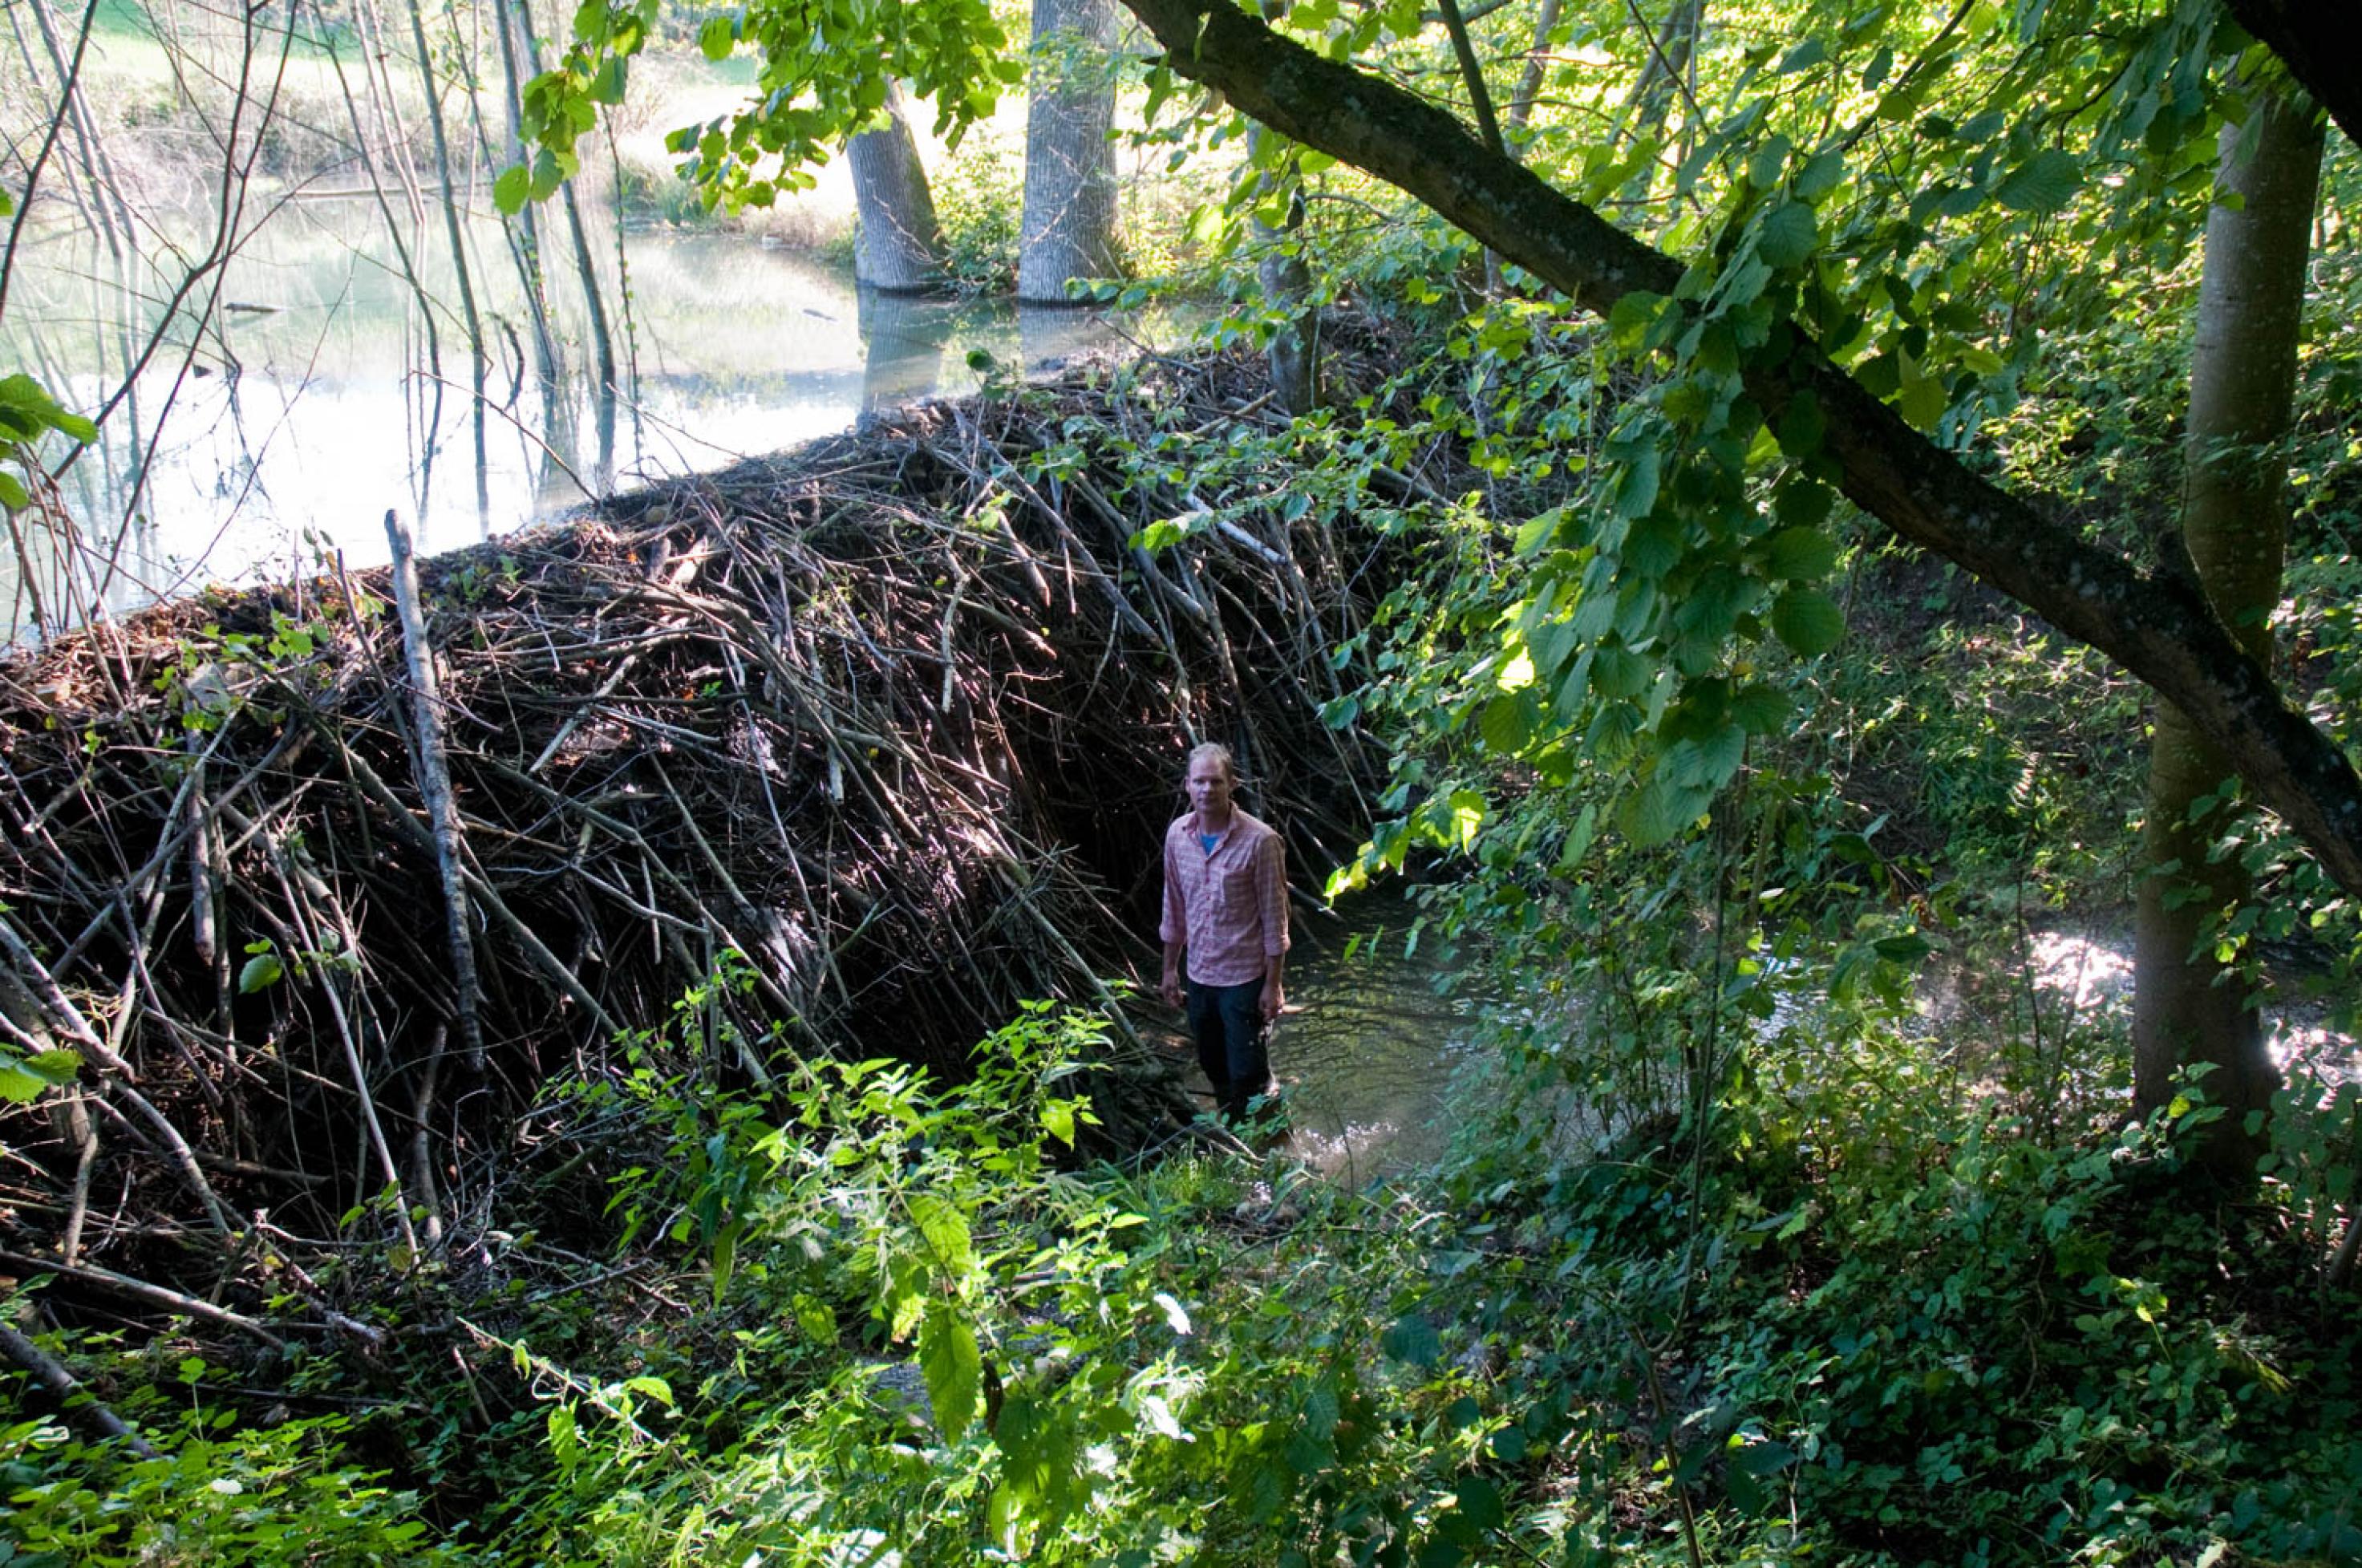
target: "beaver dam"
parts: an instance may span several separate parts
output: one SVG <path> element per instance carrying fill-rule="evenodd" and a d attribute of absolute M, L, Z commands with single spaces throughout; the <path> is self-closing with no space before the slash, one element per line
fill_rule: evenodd
<path fill-rule="evenodd" d="M 1208 735 L 1234 745 L 1258 808 L 1287 826 L 1299 868 L 1359 837 L 1371 760 L 1316 712 L 1342 688 L 1327 653 L 1353 635 L 1391 546 L 1253 486 L 1224 487 L 1185 454 L 1262 414 L 1243 362 L 1156 363 L 1120 395 L 1096 381 L 913 410 L 788 455 L 635 492 L 569 522 L 416 565 L 414 591 L 397 567 L 172 604 L 59 640 L 0 667 L 6 1046 L 19 1104 L 6 1116 L 0 1268 L 55 1277 L 47 1298 L 83 1322 L 185 1313 L 267 1342 L 347 1323 L 333 1261 L 358 1246 L 473 1256 L 519 1189 L 538 1211 L 596 1215 L 606 1199 L 600 1135 L 544 1089 L 619 1074 L 667 1028 L 708 1054 L 701 1068 L 760 1086 L 784 1056 L 886 1056 L 951 1072 L 1027 998 L 1108 1006 L 1102 977 L 1136 971 L 1153 936 L 1157 848 L 1185 747 Z M 1089 1079 L 1109 1144 L 1136 1150 L 1174 1135 L 1190 1114 L 1164 1061 L 1122 1029 Z M 1153 558 L 1130 543 L 1143 525 L 1190 518 L 1187 540 Z M 1120 456 L 1159 444 L 1178 456 L 1156 480 Z M 1432 494 L 1418 478 L 1381 470 L 1378 484 Z"/>

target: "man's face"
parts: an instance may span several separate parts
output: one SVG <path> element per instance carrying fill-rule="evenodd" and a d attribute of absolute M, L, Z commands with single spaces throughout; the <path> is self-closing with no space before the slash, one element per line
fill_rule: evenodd
<path fill-rule="evenodd" d="M 1192 807 L 1204 818 L 1220 818 L 1230 810 L 1232 791 L 1232 781 L 1226 765 L 1214 758 L 1198 758 L 1190 763 L 1186 786 Z"/>

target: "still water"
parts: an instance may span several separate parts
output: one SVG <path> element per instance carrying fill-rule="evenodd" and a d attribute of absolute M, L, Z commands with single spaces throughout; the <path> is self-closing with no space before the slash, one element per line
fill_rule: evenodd
<path fill-rule="evenodd" d="M 545 392 L 528 362 L 524 297 L 498 225 L 480 221 L 472 237 L 478 301 L 491 341 L 480 507 L 469 357 L 447 259 L 432 245 L 412 251 L 436 326 L 430 347 L 416 298 L 370 204 L 342 201 L 288 207 L 255 234 L 223 270 L 218 303 L 200 331 L 174 324 L 93 448 L 65 474 L 65 497 L 84 535 L 82 570 L 117 611 L 204 586 L 307 571 L 333 549 L 357 567 L 386 559 L 385 511 L 402 511 L 428 554 L 474 543 L 640 480 L 716 468 L 850 427 L 864 413 L 975 390 L 982 377 L 972 356 L 1035 372 L 1087 352 L 1122 352 L 1168 325 L 1070 308 L 1020 312 L 1005 300 L 892 299 L 855 289 L 847 266 L 732 234 L 657 228 L 604 237 L 607 296 L 622 393 L 602 408 L 579 291 L 553 276 L 547 293 L 564 360 L 561 380 Z M 0 355 L 41 375 L 72 406 L 90 412 L 115 392 L 153 283 L 116 289 L 88 236 L 52 233 L 28 251 Z M 0 594 L 13 598 L 15 562 L 0 563 Z"/>
<path fill-rule="evenodd" d="M 1429 933 L 1422 942 L 1410 936 L 1414 912 L 1395 890 L 1374 890 L 1342 900 L 1334 914 L 1296 914 L 1287 972 L 1290 1010 L 1272 1034 L 1271 1061 L 1286 1101 L 1291 1150 L 1336 1179 L 1356 1186 L 1388 1174 L 1431 1163 L 1446 1152 L 1451 1131 L 1446 1090 L 1455 1074 L 1479 1057 L 1478 1042 L 1496 999 L 1457 982 L 1458 965 Z"/>

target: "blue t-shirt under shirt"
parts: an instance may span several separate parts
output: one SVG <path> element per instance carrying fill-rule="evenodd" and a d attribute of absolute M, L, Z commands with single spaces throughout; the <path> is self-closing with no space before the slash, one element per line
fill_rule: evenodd
<path fill-rule="evenodd" d="M 1210 856 L 1223 836 L 1219 834 L 1207 834 L 1201 833 L 1197 835 L 1204 854 Z"/>

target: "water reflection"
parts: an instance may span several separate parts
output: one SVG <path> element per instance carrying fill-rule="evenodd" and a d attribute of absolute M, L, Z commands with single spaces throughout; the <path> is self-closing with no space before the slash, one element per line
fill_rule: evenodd
<path fill-rule="evenodd" d="M 1417 942 L 1409 935 L 1410 915 L 1396 893 L 1372 893 L 1341 901 L 1337 915 L 1299 917 L 1288 966 L 1290 1003 L 1302 1009 L 1283 1019 L 1272 1040 L 1273 1066 L 1286 1099 L 1292 1148 L 1310 1164 L 1352 1185 L 1436 1160 L 1450 1140 L 1445 1088 L 1453 1073 L 1471 1057 L 1489 999 L 1481 994 L 1439 989 L 1455 971 L 1451 956 L 1431 939 Z"/>
<path fill-rule="evenodd" d="M 604 396 L 590 370 L 579 304 L 552 300 L 566 362 L 547 383 L 527 352 L 524 297 L 514 275 L 482 266 L 477 282 L 491 341 L 483 471 L 488 507 L 479 512 L 467 348 L 444 323 L 438 379 L 427 371 L 413 296 L 370 213 L 350 203 L 308 203 L 284 211 L 226 265 L 220 308 L 192 339 L 153 358 L 133 389 L 148 424 L 136 433 L 120 418 L 65 476 L 65 502 L 84 531 L 77 575 L 118 611 L 205 584 L 308 570 L 329 549 L 361 566 L 384 560 L 383 512 L 403 509 L 427 552 L 449 549 L 553 514 L 613 485 L 715 467 L 844 429 L 864 414 L 977 386 L 974 349 L 1001 363 L 1064 359 L 1166 329 L 1159 323 L 1114 327 L 1096 311 L 1016 312 L 1007 302 L 861 297 L 844 266 L 728 234 L 656 230 L 624 237 L 629 313 L 613 312 L 620 386 Z M 90 333 L 91 300 L 77 282 L 95 267 L 94 238 L 50 235 L 21 271 L 22 304 L 0 327 L 0 359 L 40 368 L 72 407 L 93 408 L 113 392 L 109 331 Z M 415 258 L 429 294 L 443 297 L 449 282 L 431 249 Z M 469 237 L 480 256 L 500 256 L 506 239 L 488 218 Z M 17 598 L 18 562 L 0 559 L 0 595 Z M 54 558 L 33 560 L 34 578 L 57 575 Z"/>

